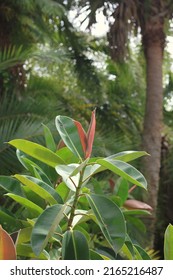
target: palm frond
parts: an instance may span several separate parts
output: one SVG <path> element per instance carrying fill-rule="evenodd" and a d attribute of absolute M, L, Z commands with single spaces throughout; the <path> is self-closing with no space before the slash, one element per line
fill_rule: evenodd
<path fill-rule="evenodd" d="M 13 45 L 6 47 L 1 51 L 0 52 L 0 72 L 1 72 L 7 69 L 16 65 L 17 64 L 23 64 L 27 58 L 31 55 L 31 49 L 25 49 L 21 46 L 16 46 L 14 45 L 12 46 Z"/>
<path fill-rule="evenodd" d="M 35 104 L 34 100 L 26 97 L 22 100 L 18 100 L 15 95 L 11 96 L 5 95 L 1 98 L 0 109 L 0 160 L 1 174 L 9 174 L 9 172 L 15 172 L 21 168 L 17 161 L 14 150 L 8 146 L 7 142 L 12 139 L 21 138 L 34 139 L 38 142 L 42 136 L 42 128 L 41 123 L 50 123 L 46 115 L 47 109 L 44 104 Z"/>

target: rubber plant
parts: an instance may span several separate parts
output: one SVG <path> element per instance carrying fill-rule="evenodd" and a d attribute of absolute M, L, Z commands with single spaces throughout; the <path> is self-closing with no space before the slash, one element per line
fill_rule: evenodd
<path fill-rule="evenodd" d="M 20 222 L 17 230 L 19 231 L 16 246 L 17 255 L 20 257 L 42 259 L 61 259 L 65 260 L 73 259 L 77 260 L 92 259 L 116 259 L 120 257 L 128 259 L 149 259 L 148 255 L 138 244 L 134 244 L 128 233 L 126 223 L 130 215 L 148 214 L 148 211 L 140 209 L 129 209 L 126 208 L 125 201 L 127 200 L 129 189 L 134 185 L 147 190 L 147 183 L 143 175 L 134 167 L 127 162 L 148 154 L 142 151 L 126 151 L 106 157 L 92 157 L 92 152 L 95 134 L 96 123 L 95 110 L 92 113 L 90 124 L 86 133 L 81 123 L 69 117 L 60 115 L 56 117 L 55 124 L 61 138 L 60 144 L 57 146 L 48 127 L 44 126 L 46 147 L 30 141 L 22 139 L 16 139 L 9 142 L 9 144 L 16 148 L 17 157 L 26 170 L 26 174 L 17 174 L 11 177 L 0 176 L 0 186 L 7 192 L 6 195 L 15 201 L 19 207 L 17 219 L 9 213 L 6 217 Z M 98 174 L 107 170 L 120 177 L 119 189 L 115 197 L 104 194 L 102 187 L 97 180 Z M 3 210 L 0 213 L 0 217 L 2 216 Z"/>

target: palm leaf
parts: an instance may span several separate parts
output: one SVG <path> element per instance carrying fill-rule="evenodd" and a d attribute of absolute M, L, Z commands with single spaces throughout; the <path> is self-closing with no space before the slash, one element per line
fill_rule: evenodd
<path fill-rule="evenodd" d="M 0 51 L 0 72 L 1 72 L 7 69 L 16 65 L 17 64 L 23 64 L 26 59 L 28 58 L 31 53 L 31 50 L 27 49 L 24 50 L 22 46 L 16 47 L 18 46 L 12 45 L 14 46 L 5 47 L 3 51 Z"/>

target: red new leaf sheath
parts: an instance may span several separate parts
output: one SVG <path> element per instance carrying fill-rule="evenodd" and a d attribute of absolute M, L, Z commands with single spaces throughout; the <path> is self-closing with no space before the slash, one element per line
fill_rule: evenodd
<path fill-rule="evenodd" d="M 95 114 L 95 109 L 92 113 L 91 120 L 88 131 L 87 132 L 87 147 L 85 157 L 86 158 L 90 157 L 92 150 L 93 143 L 95 134 L 96 121 Z"/>
<path fill-rule="evenodd" d="M 82 146 L 84 154 L 84 155 L 86 154 L 87 144 L 87 138 L 86 133 L 83 128 L 80 122 L 79 122 L 75 120 L 74 119 L 74 124 L 76 125 L 80 139 Z"/>

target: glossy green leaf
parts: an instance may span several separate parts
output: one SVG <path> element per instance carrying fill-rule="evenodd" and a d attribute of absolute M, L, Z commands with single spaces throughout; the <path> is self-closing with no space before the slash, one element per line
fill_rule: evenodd
<path fill-rule="evenodd" d="M 76 225 L 81 223 L 85 221 L 86 223 L 86 221 L 91 219 L 92 215 L 91 210 L 76 209 L 75 214 L 75 216 L 73 220 L 72 227 L 74 228 Z"/>
<path fill-rule="evenodd" d="M 103 234 L 115 252 L 116 254 L 120 250 L 123 245 L 125 241 L 126 233 L 126 227 L 124 217 L 121 211 L 117 205 L 106 197 L 99 195 L 91 194 L 93 195 L 87 195 L 87 198 L 89 202 L 91 208 L 96 217 L 97 221 L 98 224 Z"/>
<path fill-rule="evenodd" d="M 79 172 L 80 174 L 80 170 L 81 172 L 84 168 L 85 167 L 86 167 L 88 160 L 88 158 L 80 164 L 76 164 L 76 168 L 74 169 L 70 175 L 70 177 L 77 175 Z"/>
<path fill-rule="evenodd" d="M 173 225 L 169 224 L 166 229 L 164 236 L 164 259 L 167 260 L 173 260 Z"/>
<path fill-rule="evenodd" d="M 139 215 L 137 216 L 141 215 L 142 216 L 150 215 L 152 214 L 148 211 L 144 210 L 124 210 L 123 213 L 125 217 Z"/>
<path fill-rule="evenodd" d="M 45 173 L 40 166 L 39 166 L 24 153 L 17 149 L 16 153 L 19 160 L 24 167 L 28 170 L 29 170 L 30 174 L 35 177 L 42 180 L 48 184 L 53 187 L 53 186 L 49 178 Z"/>
<path fill-rule="evenodd" d="M 74 230 L 68 230 L 70 231 L 66 231 L 63 237 L 62 244 L 62 259 L 65 260 L 88 260 L 89 258 L 89 252 L 88 243 L 86 237 L 80 231 Z"/>
<path fill-rule="evenodd" d="M 90 166 L 89 164 L 86 168 L 86 176 L 84 177 L 90 177 L 93 175 L 106 170 L 107 169 L 109 168 L 103 164 L 98 164 L 99 162 L 99 160 L 104 160 L 111 161 L 116 159 L 121 161 L 126 162 L 130 161 L 142 156 L 149 155 L 145 152 L 128 151 L 124 152 L 118 153 L 117 154 L 110 156 L 106 158 L 93 158 L 89 159 Z"/>
<path fill-rule="evenodd" d="M 74 171 L 75 170 L 79 167 L 79 164 L 70 164 L 68 165 L 60 165 L 56 166 L 56 169 L 55 167 L 57 173 L 61 176 L 64 182 L 67 186 L 70 189 L 75 192 L 76 190 L 77 185 L 78 187 L 79 179 L 80 175 L 78 174 L 74 175 L 76 176 L 71 176 L 71 175 Z"/>
<path fill-rule="evenodd" d="M 131 239 L 129 235 L 127 233 L 126 235 L 126 239 L 124 244 L 121 250 L 126 257 L 127 258 L 130 260 L 131 260 L 135 259 L 135 252 L 133 244 Z"/>
<path fill-rule="evenodd" d="M 18 244 L 16 249 L 17 251 L 17 255 L 22 257 L 26 257 L 30 259 L 43 260 L 49 260 L 50 258 L 49 253 L 48 255 L 47 251 L 43 250 L 39 256 L 36 256 L 32 250 L 31 246 L 28 244 Z"/>
<path fill-rule="evenodd" d="M 115 195 L 111 194 L 109 198 L 119 207 L 121 207 L 122 203 L 120 197 Z"/>
<path fill-rule="evenodd" d="M 127 258 L 129 260 L 134 260 L 134 252 L 133 245 L 130 243 L 132 242 L 126 241 L 121 249 L 122 252 L 126 259 Z"/>
<path fill-rule="evenodd" d="M 56 151 L 56 153 L 59 157 L 63 159 L 66 164 L 74 163 L 78 163 L 79 162 L 79 158 L 76 156 L 74 154 L 68 147 L 64 147 Z"/>
<path fill-rule="evenodd" d="M 78 230 L 79 231 L 85 236 L 88 243 L 91 241 L 91 237 L 89 232 L 82 226 L 84 225 L 75 225 L 75 227 L 73 227 L 73 230 Z"/>
<path fill-rule="evenodd" d="M 64 203 L 68 197 L 70 190 L 64 182 L 61 182 L 58 186 L 57 184 L 55 191 L 59 194 L 63 201 Z"/>
<path fill-rule="evenodd" d="M 24 167 L 26 169 L 30 171 L 30 165 L 38 166 L 37 165 L 37 164 L 32 161 L 30 156 L 29 156 L 25 153 L 18 149 L 16 149 L 16 155 L 19 161 Z M 25 162 L 26 159 L 26 164 Z M 28 164 L 27 162 L 28 160 Z"/>
<path fill-rule="evenodd" d="M 127 215 L 125 214 L 128 212 L 123 212 L 126 219 L 127 223 L 131 224 L 132 227 L 138 229 L 140 232 L 145 233 L 146 231 L 146 227 L 142 220 L 135 216 Z"/>
<path fill-rule="evenodd" d="M 125 257 L 126 258 L 129 260 L 133 260 L 134 258 L 134 257 L 130 249 L 129 248 L 129 242 L 125 242 L 122 248 L 121 247 L 121 251 Z"/>
<path fill-rule="evenodd" d="M 66 205 L 62 205 L 58 204 L 60 205 L 54 205 L 50 207 L 47 208 L 38 218 L 33 228 L 31 239 L 31 242 L 32 248 L 35 254 L 38 255 L 40 254 L 47 244 L 50 238 L 54 233 L 61 220 L 64 218 L 64 214 L 63 214 L 66 207 Z"/>
<path fill-rule="evenodd" d="M 28 242 L 30 242 L 31 238 L 32 227 L 25 227 L 27 228 L 22 228 L 19 233 L 17 241 L 17 245 Z"/>
<path fill-rule="evenodd" d="M 45 125 L 43 123 L 44 135 L 46 143 L 46 147 L 51 150 L 51 151 L 56 152 L 56 145 L 51 132 L 49 128 Z"/>
<path fill-rule="evenodd" d="M 23 184 L 27 186 L 34 192 L 39 195 L 39 196 L 47 201 L 51 204 L 62 203 L 62 199 L 61 198 L 55 190 L 50 186 L 44 182 L 36 178 L 29 176 L 24 175 L 20 175 L 16 174 L 15 177 L 17 179 Z"/>
<path fill-rule="evenodd" d="M 119 198 L 120 196 L 121 203 L 121 207 L 127 199 L 128 198 L 128 194 L 129 186 L 127 180 L 123 178 L 120 178 L 116 184 L 116 188 L 117 190 L 116 194 Z"/>
<path fill-rule="evenodd" d="M 66 145 L 77 157 L 81 159 L 84 158 L 84 153 L 83 149 L 79 135 L 77 127 L 74 122 L 74 120 L 68 117 L 64 116 L 57 116 L 55 121 L 56 127 L 62 139 Z"/>
<path fill-rule="evenodd" d="M 37 159 L 45 163 L 50 166 L 54 167 L 58 165 L 59 164 L 64 164 L 64 162 L 57 154 L 52 152 L 52 151 L 41 145 L 27 140 L 20 139 L 17 139 L 10 141 L 9 144 L 15 147 L 20 150 L 36 159 Z"/>
<path fill-rule="evenodd" d="M 44 172 L 43 171 L 41 168 L 32 164 L 30 160 L 30 163 L 26 157 L 24 160 L 25 164 L 27 162 L 28 165 L 30 165 L 29 170 L 32 176 L 38 178 L 36 179 L 40 179 L 40 180 L 45 182 L 47 184 L 53 188 L 54 187 L 52 183 L 46 173 Z"/>
<path fill-rule="evenodd" d="M 99 164 L 90 164 L 88 165 L 87 165 L 84 171 L 83 179 L 83 183 L 84 182 L 86 183 L 94 174 L 98 173 L 107 169 L 107 168 L 102 166 Z"/>
<path fill-rule="evenodd" d="M 151 260 L 150 256 L 149 256 L 145 250 L 138 245 L 135 244 L 133 245 L 136 257 L 137 260 Z"/>
<path fill-rule="evenodd" d="M 104 195 L 102 194 L 104 194 L 103 189 L 101 185 L 97 179 L 93 178 L 91 178 L 91 184 L 93 187 L 95 195 L 96 194 Z"/>
<path fill-rule="evenodd" d="M 31 201 L 43 209 L 45 209 L 47 202 L 42 198 L 34 192 L 29 187 L 25 185 L 26 186 L 22 186 L 23 189 L 25 193 L 27 199 Z"/>
<path fill-rule="evenodd" d="M 110 156 L 106 158 L 109 159 L 113 159 L 120 160 L 126 162 L 128 162 L 136 159 L 143 156 L 148 156 L 149 154 L 144 151 L 125 151 L 118 153 Z"/>
<path fill-rule="evenodd" d="M 14 228 L 18 223 L 15 216 L 6 209 L 2 207 L 0 207 L 0 219 L 1 225 L 8 225 L 8 228 L 12 228 L 10 227 Z"/>
<path fill-rule="evenodd" d="M 107 159 L 100 159 L 96 162 L 105 167 L 121 177 L 134 184 L 138 186 L 142 187 L 146 189 L 147 188 L 147 184 L 146 180 L 142 174 L 135 168 L 127 163 L 119 160 L 114 160 L 106 158 Z"/>
<path fill-rule="evenodd" d="M 9 194 L 5 194 L 10 197 L 17 202 L 22 205 L 26 207 L 32 214 L 33 215 L 36 217 L 42 213 L 43 209 L 37 205 L 26 198 L 22 197 L 19 196 L 14 194 L 8 193 Z"/>
<path fill-rule="evenodd" d="M 97 252 L 93 250 L 88 251 L 90 252 L 90 260 L 104 260 L 104 259 L 101 254 L 100 254 Z"/>
<path fill-rule="evenodd" d="M 14 177 L 6 176 L 0 176 L 0 187 L 1 187 L 8 192 L 24 197 L 25 197 L 23 190 L 22 190 L 20 182 L 13 178 Z"/>

